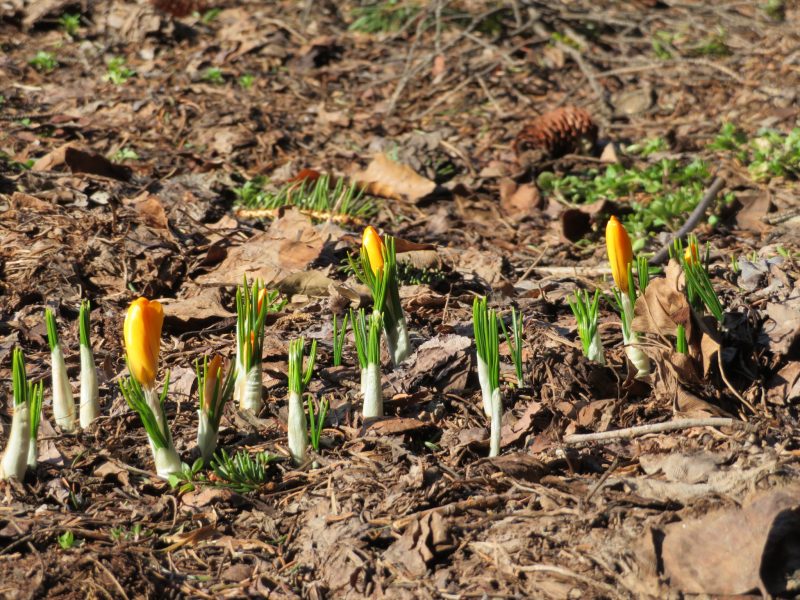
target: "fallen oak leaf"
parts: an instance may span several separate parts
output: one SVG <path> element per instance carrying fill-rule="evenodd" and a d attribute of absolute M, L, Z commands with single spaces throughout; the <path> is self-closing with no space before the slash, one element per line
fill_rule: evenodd
<path fill-rule="evenodd" d="M 396 162 L 384 154 L 377 154 L 365 170 L 353 174 L 352 179 L 367 193 L 381 197 L 399 200 L 406 199 L 413 202 L 417 201 L 431 194 L 436 188 L 436 183 L 420 175 L 408 166 Z"/>

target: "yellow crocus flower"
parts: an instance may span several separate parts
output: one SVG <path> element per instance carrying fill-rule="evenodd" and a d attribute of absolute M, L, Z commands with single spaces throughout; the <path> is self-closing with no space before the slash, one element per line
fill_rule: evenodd
<path fill-rule="evenodd" d="M 124 323 L 124 339 L 129 369 L 132 375 L 144 389 L 150 389 L 154 387 L 157 370 L 160 345 L 160 339 L 164 316 L 161 304 L 156 301 L 150 301 L 145 298 L 138 298 L 129 306 Z"/>
<path fill-rule="evenodd" d="M 627 293 L 629 289 L 628 272 L 629 266 L 633 261 L 633 253 L 630 239 L 624 227 L 616 217 L 612 216 L 608 222 L 606 230 L 606 239 L 608 256 L 613 278 L 617 286 L 622 293 Z"/>
<path fill-rule="evenodd" d="M 383 257 L 383 253 L 384 243 L 374 227 L 368 225 L 363 232 L 362 243 L 362 247 L 367 253 L 372 271 L 376 274 L 382 269 L 384 264 Z"/>

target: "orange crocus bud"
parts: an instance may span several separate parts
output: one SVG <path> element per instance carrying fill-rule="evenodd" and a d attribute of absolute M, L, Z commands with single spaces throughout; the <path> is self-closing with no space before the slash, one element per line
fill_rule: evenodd
<path fill-rule="evenodd" d="M 204 384 L 204 400 L 203 405 L 207 411 L 213 408 L 212 404 L 214 401 L 217 384 L 221 377 L 222 359 L 220 355 L 215 355 L 209 363 L 206 378 Z"/>
<path fill-rule="evenodd" d="M 267 294 L 267 292 L 266 288 L 261 288 L 259 292 L 258 291 L 257 302 L 257 310 L 258 314 L 260 314 L 262 309 L 263 301 Z"/>
<path fill-rule="evenodd" d="M 382 269 L 384 264 L 383 257 L 383 253 L 384 243 L 374 227 L 368 225 L 363 232 L 362 243 L 362 247 L 367 253 L 373 273 L 376 274 Z"/>
<path fill-rule="evenodd" d="M 633 253 L 630 239 L 624 227 L 614 215 L 608 221 L 606 232 L 607 251 L 614 281 L 621 292 L 627 293 L 629 289 L 628 272 L 629 266 L 633 261 Z"/>
<path fill-rule="evenodd" d="M 160 346 L 160 339 L 164 316 L 161 304 L 156 301 L 150 301 L 145 298 L 138 298 L 129 306 L 124 323 L 124 339 L 130 372 L 143 388 L 153 388 L 157 371 Z"/>
<path fill-rule="evenodd" d="M 694 264 L 699 263 L 699 252 L 697 246 L 694 242 L 690 242 L 688 246 L 684 249 L 684 259 L 686 263 L 690 264 Z"/>

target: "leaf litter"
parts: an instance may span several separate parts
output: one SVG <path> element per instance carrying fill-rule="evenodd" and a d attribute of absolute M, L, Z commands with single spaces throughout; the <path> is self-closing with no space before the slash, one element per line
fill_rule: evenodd
<path fill-rule="evenodd" d="M 3 91 L 0 148 L 0 379 L 5 440 L 9 413 L 10 349 L 25 347 L 33 379 L 49 378 L 43 306 L 56 307 L 71 380 L 78 379 L 76 308 L 81 297 L 92 298 L 94 351 L 101 368 L 102 419 L 75 437 L 56 434 L 46 393 L 39 464 L 33 477 L 0 486 L 0 589 L 6 597 L 74 597 L 76 580 L 87 594 L 121 597 L 571 597 L 634 598 L 692 594 L 797 596 L 797 518 L 800 279 L 793 165 L 774 178 L 755 180 L 749 153 L 711 154 L 707 145 L 729 121 L 753 135 L 764 127 L 787 133 L 795 126 L 793 61 L 800 15 L 789 3 L 774 15 L 754 6 L 661 6 L 573 3 L 415 5 L 400 28 L 372 34 L 347 29 L 358 18 L 382 19 L 350 1 L 332 9 L 306 3 L 235 6 L 187 1 L 176 3 L 12 3 L 0 7 L 0 28 L 9 42 L 0 76 L 13 83 Z M 116 388 L 123 366 L 120 334 L 125 305 L 139 295 L 165 300 L 164 364 L 175 378 L 167 409 L 180 453 L 189 461 L 196 422 L 193 360 L 210 352 L 231 353 L 235 288 L 245 273 L 283 291 L 291 303 L 268 324 L 263 385 L 268 407 L 257 418 L 230 410 L 223 418 L 219 441 L 226 449 L 285 456 L 286 340 L 301 335 L 320 340 L 320 359 L 310 391 L 332 401 L 315 469 L 296 469 L 283 459 L 271 464 L 268 481 L 250 493 L 219 486 L 212 476 L 175 490 L 153 476 L 144 434 Z M 648 383 L 628 379 L 617 312 L 603 301 L 600 327 L 609 366 L 586 361 L 565 299 L 577 288 L 609 288 L 601 231 L 608 213 L 630 214 L 657 199 L 641 191 L 584 205 L 551 193 L 537 175 L 585 176 L 592 168 L 698 158 L 718 162 L 734 200 L 709 211 L 717 225 L 701 224 L 696 233 L 712 247 L 711 275 L 729 315 L 722 325 L 711 324 L 686 303 L 679 271 L 669 265 L 636 303 L 636 324 L 657 367 Z M 383 381 L 388 417 L 368 424 L 360 419 L 354 351 L 346 343 L 343 367 L 331 367 L 330 317 L 367 302 L 344 267 L 361 229 L 329 215 L 283 207 L 264 221 L 236 213 L 236 191 L 258 176 L 280 183 L 311 172 L 362 183 L 379 212 L 375 224 L 406 242 L 397 259 L 408 263 L 401 289 L 415 353 Z M 504 316 L 513 304 L 525 315 L 524 382 L 517 385 L 505 345 L 501 357 L 506 402 L 501 457 L 486 460 L 488 428 L 478 402 L 469 311 L 474 294 L 487 295 Z M 518 159 L 513 147 L 521 131 L 549 110 L 574 105 L 589 114 L 601 132 L 594 146 L 569 142 L 570 155 Z M 746 421 L 746 427 L 694 427 L 621 436 L 627 428 L 718 416 Z M 58 66 L 47 74 L 27 62 L 42 49 L 55 55 Z M 106 75 L 117 56 L 134 73 L 121 84 Z M 67 10 L 82 11 L 74 37 L 57 24 Z M 567 435 L 608 434 L 608 439 L 572 446 Z M 689 352 L 673 349 L 677 324 L 686 327 Z M 659 137 L 648 157 L 628 150 Z M 79 542 L 63 549 L 57 539 L 69 530 Z M 664 243 L 655 235 L 644 246 L 655 253 Z"/>

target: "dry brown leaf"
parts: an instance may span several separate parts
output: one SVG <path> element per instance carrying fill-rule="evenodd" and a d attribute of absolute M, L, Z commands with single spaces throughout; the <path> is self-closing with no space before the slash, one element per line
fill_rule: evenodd
<path fill-rule="evenodd" d="M 389 435 L 405 433 L 432 426 L 432 424 L 424 422 L 414 418 L 394 417 L 389 417 L 372 421 L 365 425 L 366 432 L 381 435 Z"/>
<path fill-rule="evenodd" d="M 157 229 L 168 230 L 169 224 L 166 212 L 162 203 L 158 197 L 145 191 L 134 198 L 123 200 L 124 204 L 132 207 L 138 214 L 141 218 L 141 223 Z"/>
<path fill-rule="evenodd" d="M 532 184 L 524 184 L 517 187 L 515 183 L 508 179 L 501 182 L 500 191 L 500 208 L 506 215 L 513 219 L 521 219 L 525 217 L 533 215 L 542 205 L 542 198 L 537 187 Z"/>
<path fill-rule="evenodd" d="M 786 590 L 788 574 L 782 571 L 788 567 L 788 557 L 800 555 L 800 486 L 795 485 L 758 493 L 741 507 L 714 511 L 699 519 L 674 523 L 666 526 L 662 550 L 663 569 L 671 584 L 686 593 L 695 594 L 726 595 L 744 594 L 762 589 L 782 597 Z"/>
<path fill-rule="evenodd" d="M 220 319 L 235 316 L 235 313 L 228 311 L 221 303 L 221 295 L 218 288 L 197 288 L 194 295 L 187 298 L 177 299 L 164 299 L 160 301 L 164 306 L 165 321 L 176 320 L 184 324 L 192 321 L 203 321 L 213 319 Z"/>
<path fill-rule="evenodd" d="M 766 398 L 768 402 L 778 405 L 785 406 L 800 398 L 800 362 L 796 361 L 792 361 L 779 370 L 769 381 L 767 385 L 767 394 Z"/>
<path fill-rule="evenodd" d="M 399 164 L 384 154 L 377 154 L 365 170 L 355 173 L 351 178 L 357 183 L 369 194 L 392 199 L 416 201 L 429 195 L 436 189 L 436 184 L 426 178 L 421 176 L 406 165 Z"/>
<path fill-rule="evenodd" d="M 211 271 L 198 277 L 196 282 L 207 284 L 236 285 L 240 284 L 243 273 L 252 278 L 260 278 L 269 286 L 289 274 L 304 269 L 319 257 L 326 242 L 338 230 L 324 225 L 315 227 L 309 218 L 294 209 L 287 209 L 279 218 L 274 221 L 266 232 L 257 234 L 242 245 L 228 249 L 227 257 Z"/>
<path fill-rule="evenodd" d="M 637 298 L 634 309 L 635 316 L 632 325 L 633 331 L 658 335 L 662 337 L 676 337 L 677 327 L 681 323 L 686 329 L 687 339 L 691 339 L 691 311 L 685 296 L 678 288 L 678 272 L 668 267 L 666 277 L 651 280 L 644 294 Z"/>

